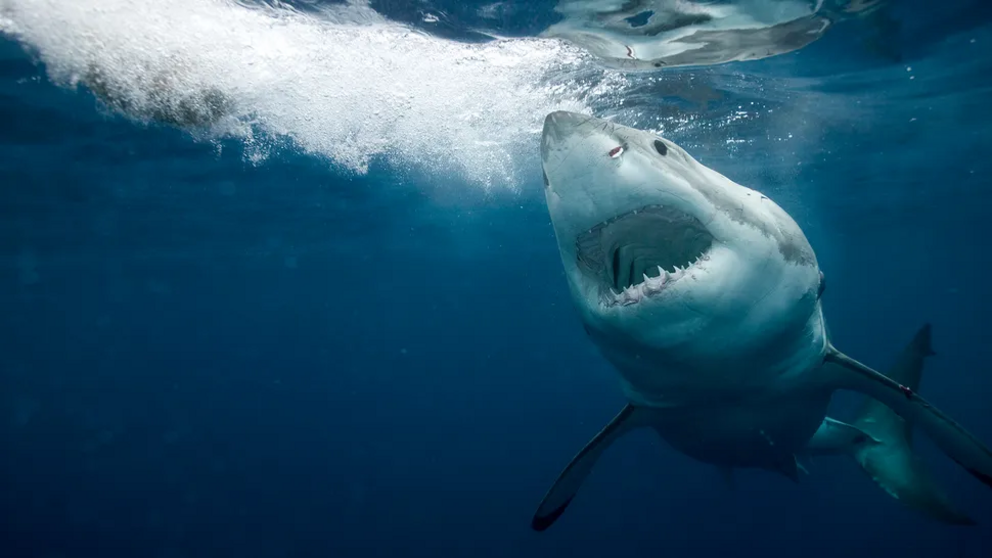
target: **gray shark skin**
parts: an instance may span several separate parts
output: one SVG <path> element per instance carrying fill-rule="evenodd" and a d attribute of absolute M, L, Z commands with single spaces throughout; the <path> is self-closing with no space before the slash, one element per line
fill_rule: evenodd
<path fill-rule="evenodd" d="M 849 425 L 827 417 L 807 446 L 806 453 L 813 455 L 846 454 L 852 456 L 869 477 L 886 492 L 907 506 L 941 522 L 956 525 L 977 525 L 974 520 L 954 507 L 947 496 L 939 487 L 925 465 L 912 450 L 912 430 L 907 423 L 890 409 L 873 399 L 866 399 L 853 423 Z M 927 324 L 918 330 L 912 340 L 902 351 L 886 374 L 890 378 L 913 390 L 919 390 L 925 358 L 934 355 L 931 344 L 931 326 Z"/>
<path fill-rule="evenodd" d="M 910 388 L 841 353 L 830 342 L 820 300 L 824 284 L 814 251 L 797 223 L 771 199 L 697 162 L 683 148 L 657 135 L 581 114 L 557 111 L 546 117 L 541 140 L 545 195 L 571 297 L 585 329 L 594 344 L 616 370 L 628 405 L 570 461 L 543 499 L 532 520 L 532 528 L 543 532 L 565 511 L 598 458 L 612 443 L 634 428 L 650 427 L 679 452 L 722 469 L 758 467 L 798 479 L 797 454 L 802 454 L 825 419 L 830 397 L 838 388 L 860 392 L 885 405 L 909 425 L 921 429 L 945 454 L 992 488 L 992 451 Z"/>

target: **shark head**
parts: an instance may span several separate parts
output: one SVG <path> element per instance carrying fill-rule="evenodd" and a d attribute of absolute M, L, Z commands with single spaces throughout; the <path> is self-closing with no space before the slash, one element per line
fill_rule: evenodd
<path fill-rule="evenodd" d="M 717 354 L 726 359 L 750 356 L 781 337 L 803 331 L 820 311 L 819 298 L 823 283 L 814 253 L 800 227 L 782 208 L 761 193 L 735 183 L 700 163 L 671 141 L 654 134 L 581 114 L 556 111 L 545 118 L 541 144 L 546 200 L 571 294 L 593 339 L 622 341 L 670 362 L 691 361 Z"/>

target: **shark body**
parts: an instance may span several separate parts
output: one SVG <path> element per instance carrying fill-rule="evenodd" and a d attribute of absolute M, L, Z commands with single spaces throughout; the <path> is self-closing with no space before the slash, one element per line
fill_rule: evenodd
<path fill-rule="evenodd" d="M 545 194 L 570 292 L 588 336 L 617 371 L 628 405 L 572 459 L 541 502 L 531 526 L 544 531 L 563 513 L 602 452 L 631 429 L 650 427 L 679 452 L 722 469 L 761 468 L 798 480 L 797 454 L 847 453 L 859 459 L 885 448 L 906 456 L 910 446 L 882 440 L 887 434 L 826 418 L 831 395 L 840 388 L 863 393 L 898 420 L 923 430 L 944 452 L 986 485 L 992 486 L 992 451 L 919 395 L 912 386 L 898 382 L 841 353 L 830 342 L 821 303 L 825 283 L 812 248 L 798 224 L 771 199 L 699 163 L 678 145 L 654 134 L 581 114 L 555 111 L 546 118 L 541 141 Z M 886 472 L 897 469 L 881 465 L 873 477 L 884 489 Z"/>

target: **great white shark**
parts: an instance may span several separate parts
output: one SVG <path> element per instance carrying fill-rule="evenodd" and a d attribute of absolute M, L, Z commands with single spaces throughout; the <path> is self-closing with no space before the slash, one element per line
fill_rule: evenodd
<path fill-rule="evenodd" d="M 545 117 L 541 143 L 545 195 L 571 297 L 589 337 L 618 373 L 627 404 L 567 465 L 540 503 L 531 527 L 544 531 L 560 517 L 605 449 L 632 430 L 648 426 L 681 453 L 724 470 L 758 467 L 798 479 L 797 455 L 844 452 L 851 454 L 891 495 L 916 498 L 922 508 L 947 503 L 939 497 L 927 503 L 935 488 L 919 478 L 905 431 L 892 431 L 900 425 L 921 429 L 943 452 L 985 485 L 992 487 L 992 450 L 917 393 L 912 377 L 893 379 L 842 353 L 830 341 L 821 303 L 825 282 L 812 247 L 798 224 L 773 200 L 701 164 L 674 142 L 651 133 L 578 113 L 554 112 Z M 825 416 L 833 392 L 846 389 L 867 395 L 872 406 L 861 417 L 879 417 L 881 407 L 893 414 L 890 427 L 845 424 Z M 929 353 L 929 327 L 924 350 Z M 922 368 L 923 354 L 914 361 Z"/>

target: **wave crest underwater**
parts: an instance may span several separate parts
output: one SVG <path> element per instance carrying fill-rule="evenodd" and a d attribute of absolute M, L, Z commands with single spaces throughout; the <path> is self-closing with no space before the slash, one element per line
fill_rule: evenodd
<path fill-rule="evenodd" d="M 438 38 L 384 18 L 359 0 L 304 13 L 280 3 L 250 3 L 231 0 L 0 0 L 0 32 L 17 39 L 45 64 L 50 80 L 68 88 L 86 87 L 110 108 L 140 122 L 158 121 L 176 125 L 205 138 L 235 137 L 244 140 L 250 160 L 259 161 L 285 138 L 304 151 L 325 157 L 340 167 L 363 175 L 377 156 L 386 156 L 391 166 L 449 175 L 485 187 L 518 188 L 518 172 L 531 160 L 537 165 L 536 142 L 545 114 L 560 109 L 590 113 L 589 107 L 622 91 L 625 81 L 622 75 L 594 65 L 586 52 L 555 39 L 506 39 L 472 45 Z"/>

